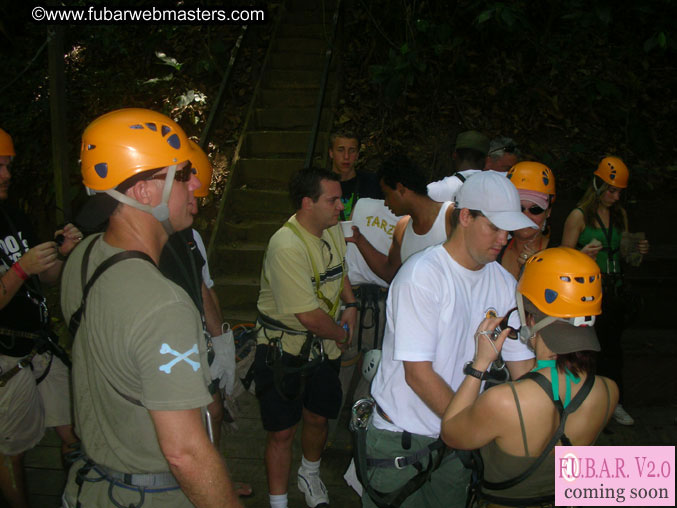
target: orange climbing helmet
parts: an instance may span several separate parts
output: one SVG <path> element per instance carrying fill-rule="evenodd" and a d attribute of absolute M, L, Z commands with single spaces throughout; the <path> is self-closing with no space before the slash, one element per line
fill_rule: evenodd
<path fill-rule="evenodd" d="M 601 314 L 602 292 L 601 276 L 599 267 L 593 259 L 577 250 L 566 247 L 559 247 L 546 249 L 530 257 L 525 264 L 524 271 L 517 285 L 516 296 L 522 327 L 520 331 L 521 338 L 526 341 L 539 331 L 547 346 L 555 353 L 567 353 L 584 350 L 600 351 L 600 347 L 593 326 L 597 315 Z M 535 316 L 537 322 L 532 326 L 527 326 L 525 309 Z"/>
<path fill-rule="evenodd" d="M 594 174 L 600 178 L 606 183 L 618 188 L 627 188 L 629 176 L 629 171 L 625 163 L 620 158 L 612 156 L 608 156 L 601 160 Z"/>
<path fill-rule="evenodd" d="M 546 249 L 532 256 L 525 264 L 524 272 L 517 285 L 517 291 L 532 302 L 542 313 L 551 316 L 566 318 L 596 315 L 601 314 L 601 296 L 602 292 L 600 270 L 596 262 L 588 256 L 577 250 L 565 247 Z"/>
<path fill-rule="evenodd" d="M 175 165 L 190 159 L 192 153 L 187 136 L 178 124 L 163 114 L 146 109 L 136 108 L 129 108 L 112 111 L 97 118 L 84 130 L 81 148 L 81 169 L 84 185 L 94 191 L 104 191 L 113 189 L 129 178 L 140 172 Z"/>
<path fill-rule="evenodd" d="M 213 169 L 207 155 L 201 147 L 194 140 L 188 140 L 192 151 L 190 159 L 192 166 L 197 172 L 197 177 L 201 184 L 199 188 L 194 191 L 194 197 L 204 197 L 208 196 L 210 187 Z"/>
<path fill-rule="evenodd" d="M 0 156 L 16 156 L 12 138 L 7 132 L 0 128 Z"/>
<path fill-rule="evenodd" d="M 555 179 L 553 174 L 549 167 L 541 163 L 533 161 L 524 161 L 516 164 L 508 171 L 507 176 L 518 190 L 525 190 L 538 192 L 551 196 L 551 201 L 554 201 L 556 195 L 555 186 Z"/>

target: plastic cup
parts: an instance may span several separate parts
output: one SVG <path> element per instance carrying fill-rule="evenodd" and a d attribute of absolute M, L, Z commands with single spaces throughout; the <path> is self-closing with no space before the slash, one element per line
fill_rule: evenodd
<path fill-rule="evenodd" d="M 353 221 L 341 221 L 340 224 L 345 238 L 351 237 L 353 236 L 353 232 L 352 228 L 353 224 Z"/>

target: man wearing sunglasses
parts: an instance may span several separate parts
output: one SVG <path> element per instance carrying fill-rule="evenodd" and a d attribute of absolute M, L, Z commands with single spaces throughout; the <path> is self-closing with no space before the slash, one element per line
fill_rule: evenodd
<path fill-rule="evenodd" d="M 515 164 L 516 164 L 521 156 L 519 149 L 511 138 L 505 137 L 496 137 L 488 145 L 488 154 L 485 150 L 482 160 L 476 162 L 474 166 L 465 167 L 454 174 L 439 181 L 428 184 L 428 193 L 431 198 L 439 202 L 450 201 L 454 201 L 456 194 L 466 179 L 482 170 L 492 170 L 500 172 L 506 172 Z"/>
<path fill-rule="evenodd" d="M 471 176 L 460 189 L 452 219 L 454 227 L 450 239 L 443 244 L 419 253 L 403 266 L 391 285 L 387 305 L 387 322 L 382 359 L 372 385 L 372 394 L 378 406 L 367 434 L 367 458 L 376 460 L 399 457 L 395 463 L 369 469 L 371 490 L 386 493 L 397 491 L 423 471 L 427 476 L 419 488 L 406 498 L 401 507 L 464 507 L 468 475 L 456 453 L 446 449 L 439 439 L 442 415 L 466 375 L 484 378 L 485 373 L 472 368 L 475 347 L 474 332 L 486 317 L 504 316 L 515 307 L 515 279 L 494 260 L 507 240 L 508 231 L 536 225 L 521 212 L 519 196 L 513 184 L 501 174 L 493 171 L 484 171 Z M 511 376 L 517 378 L 533 366 L 533 354 L 519 340 L 508 340 L 502 349 Z M 519 318 L 514 313 L 506 325 L 519 330 Z M 362 499 L 364 508 L 376 505 L 366 493 Z"/>
<path fill-rule="evenodd" d="M 482 133 L 473 130 L 459 133 L 456 139 L 454 151 L 452 155 L 453 169 L 453 173 L 438 181 L 430 183 L 427 187 L 429 197 L 437 202 L 453 201 L 456 193 L 464 181 L 471 175 L 481 170 L 484 166 L 488 151 L 490 146 L 489 139 Z"/>
<path fill-rule="evenodd" d="M 110 214 L 104 234 L 91 236 L 74 250 L 64 271 L 61 304 L 67 323 L 80 310 L 81 318 L 73 343 L 73 384 L 76 430 L 82 439 L 84 452 L 71 468 L 63 498 L 64 506 L 125 506 L 146 504 L 173 508 L 217 506 L 240 506 L 222 457 L 209 440 L 202 411 L 212 400 L 207 387 L 211 381 L 200 314 L 186 292 L 161 274 L 156 266 L 169 235 L 192 225 L 193 192 L 200 185 L 189 162 L 192 156 L 187 136 L 176 123 L 164 115 L 145 109 L 122 109 L 103 115 L 90 124 L 83 134 L 81 159 L 83 181 L 88 191 L 97 194 L 87 210 L 99 220 Z M 84 284 L 90 281 L 91 285 L 85 299 Z"/>
<path fill-rule="evenodd" d="M 498 137 L 491 140 L 484 167 L 485 170 L 491 169 L 492 170 L 505 173 L 512 167 L 520 161 L 521 153 L 515 142 L 510 137 Z"/>

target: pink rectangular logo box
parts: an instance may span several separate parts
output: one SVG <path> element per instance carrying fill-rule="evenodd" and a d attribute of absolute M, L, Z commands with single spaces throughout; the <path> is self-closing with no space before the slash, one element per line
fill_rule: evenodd
<path fill-rule="evenodd" d="M 557 446 L 555 456 L 555 500 L 557 506 L 675 506 L 675 446 Z"/>

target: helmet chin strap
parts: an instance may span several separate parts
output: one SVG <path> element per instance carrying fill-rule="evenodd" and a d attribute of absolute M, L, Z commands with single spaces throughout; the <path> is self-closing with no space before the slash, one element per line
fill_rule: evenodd
<path fill-rule="evenodd" d="M 171 236 L 175 231 L 170 222 L 169 217 L 169 212 L 168 203 L 177 167 L 177 165 L 168 166 L 168 171 L 165 180 L 163 190 L 161 203 L 153 207 L 141 203 L 114 189 L 103 191 L 120 202 L 132 207 L 150 214 L 161 223 L 168 236 Z"/>
<path fill-rule="evenodd" d="M 600 195 L 602 191 L 602 189 L 597 187 L 597 180 L 594 175 L 593 178 L 593 187 L 595 191 L 596 195 Z"/>
<path fill-rule="evenodd" d="M 538 331 L 558 320 L 558 318 L 550 316 L 547 316 L 532 326 L 527 325 L 526 314 L 524 307 L 523 296 L 516 290 L 516 301 L 520 319 L 522 324 L 519 331 L 520 339 L 523 343 L 527 343 L 529 339 L 533 338 Z"/>

